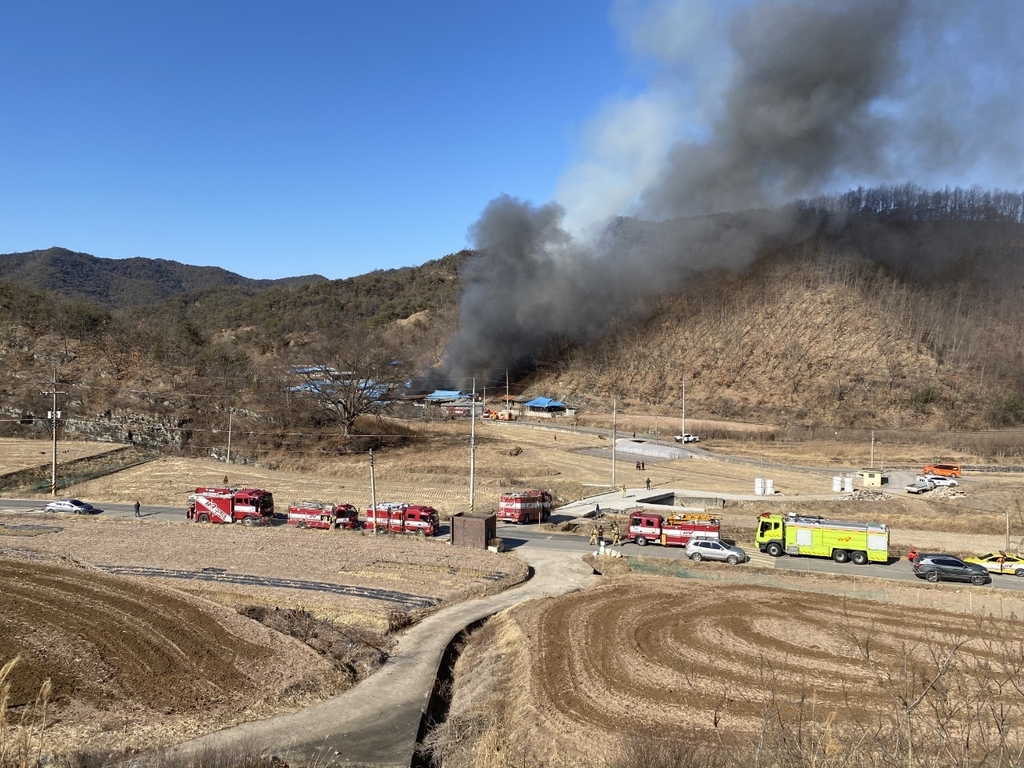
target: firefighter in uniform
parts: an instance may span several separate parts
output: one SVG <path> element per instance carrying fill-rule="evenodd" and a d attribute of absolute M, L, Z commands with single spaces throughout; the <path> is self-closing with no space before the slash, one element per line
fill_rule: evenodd
<path fill-rule="evenodd" d="M 617 522 L 612 523 L 611 532 L 612 539 L 611 546 L 620 546 L 622 543 L 620 530 Z"/>
<path fill-rule="evenodd" d="M 593 545 L 597 545 L 598 535 L 598 529 L 596 525 L 594 525 L 591 532 L 589 544 L 593 546 Z"/>

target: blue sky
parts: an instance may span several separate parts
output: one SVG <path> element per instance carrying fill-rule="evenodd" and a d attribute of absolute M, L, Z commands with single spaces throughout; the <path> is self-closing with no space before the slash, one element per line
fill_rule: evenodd
<path fill-rule="evenodd" d="M 213 0 L 169 2 L 40 0 L 0 6 L 0 254 L 57 246 L 111 258 L 139 256 L 221 267 L 250 277 L 273 278 L 315 273 L 335 278 L 428 261 L 468 246 L 467 231 L 494 197 L 505 194 L 540 204 L 555 199 L 567 207 L 566 228 L 583 235 L 610 215 L 677 216 L 778 202 L 778 198 L 882 182 L 1020 188 L 1024 183 L 1024 20 L 1017 0 L 524 0 L 510 4 L 478 0 L 306 1 Z"/>
<path fill-rule="evenodd" d="M 551 199 L 559 176 L 571 159 L 579 126 L 606 96 L 636 88 L 636 74 L 618 48 L 607 5 L 593 0 L 490 2 L 210 2 L 143 3 L 102 1 L 6 3 L 0 17 L 0 253 L 59 246 L 111 258 L 139 256 L 218 266 L 259 279 L 317 273 L 333 278 L 423 262 L 466 247 L 466 231 L 490 199 L 502 193 L 541 201 Z"/>

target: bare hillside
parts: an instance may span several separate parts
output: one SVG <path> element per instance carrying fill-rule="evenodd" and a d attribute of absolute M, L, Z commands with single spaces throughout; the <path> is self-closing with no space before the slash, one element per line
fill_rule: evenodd
<path fill-rule="evenodd" d="M 606 338 L 577 349 L 562 363 L 552 363 L 539 374 L 535 386 L 575 402 L 618 397 L 626 403 L 679 404 L 685 378 L 687 411 L 693 415 L 781 424 L 958 428 L 996 425 L 1012 421 L 1019 404 L 1007 375 L 1021 352 L 1013 347 L 1017 307 L 991 300 L 981 309 L 967 285 L 918 285 L 866 260 L 806 247 L 798 257 L 767 259 L 743 275 L 715 274 L 695 279 L 681 295 L 659 300 L 651 317 Z"/>

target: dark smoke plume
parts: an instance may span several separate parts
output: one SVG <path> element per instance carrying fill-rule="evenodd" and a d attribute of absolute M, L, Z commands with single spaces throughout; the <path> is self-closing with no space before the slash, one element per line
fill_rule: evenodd
<path fill-rule="evenodd" d="M 527 367 L 545 345 L 562 338 L 582 343 L 604 334 L 611 324 L 643 312 L 645 301 L 678 289 L 694 271 L 716 267 L 742 269 L 767 244 L 805 237 L 815 227 L 783 203 L 856 184 L 911 180 L 930 182 L 940 173 L 969 173 L 993 166 L 992 152 L 1014 161 L 1019 155 L 1024 99 L 1020 92 L 1024 58 L 1011 40 L 1020 23 L 1010 2 L 987 0 L 966 4 L 940 0 L 766 0 L 738 9 L 725 27 L 732 59 L 705 130 L 670 147 L 659 172 L 634 196 L 629 219 L 615 218 L 603 224 L 600 235 L 583 241 L 566 231 L 564 209 L 556 204 L 536 206 L 503 195 L 490 203 L 469 233 L 480 255 L 466 272 L 459 333 L 450 341 L 444 367 L 450 377 L 481 376 L 500 379 L 499 371 Z M 961 115 L 948 113 L 956 96 L 966 108 Z M 976 78 L 981 70 L 991 77 L 986 88 Z M 962 42 L 964 50 L 948 50 L 951 38 Z"/>

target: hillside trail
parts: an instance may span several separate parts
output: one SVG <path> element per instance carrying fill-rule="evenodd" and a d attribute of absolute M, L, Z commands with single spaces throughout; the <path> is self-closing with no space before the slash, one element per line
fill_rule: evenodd
<path fill-rule="evenodd" d="M 165 754 L 170 758 L 233 753 L 277 755 L 293 765 L 409 766 L 414 753 L 421 718 L 428 704 L 442 656 L 451 639 L 472 623 L 524 601 L 561 595 L 588 587 L 598 578 L 580 557 L 556 551 L 520 550 L 517 554 L 533 568 L 533 576 L 527 582 L 499 594 L 470 600 L 436 612 L 401 634 L 396 651 L 379 671 L 339 696 L 294 712 L 265 720 L 246 723 L 177 745 Z"/>

